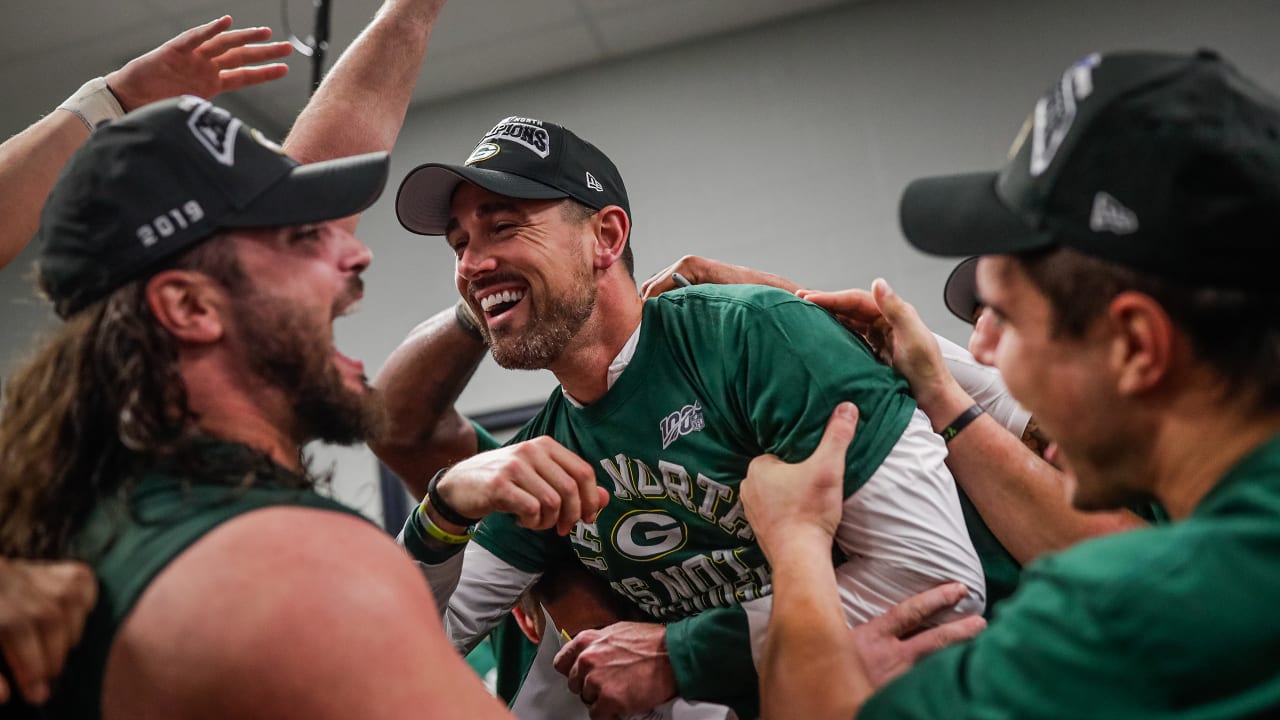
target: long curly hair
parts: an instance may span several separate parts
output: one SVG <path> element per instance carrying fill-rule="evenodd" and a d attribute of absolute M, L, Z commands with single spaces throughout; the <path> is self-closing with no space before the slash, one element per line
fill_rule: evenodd
<path fill-rule="evenodd" d="M 161 456 L 182 456 L 191 451 L 195 416 L 189 406 L 186 387 L 179 370 L 177 341 L 155 319 L 146 298 L 146 279 L 123 286 L 104 299 L 70 317 L 6 382 L 0 435 L 0 554 L 32 558 L 66 557 L 72 539 L 97 501 L 128 490 L 140 465 Z M 247 282 L 231 243 L 216 235 L 167 265 L 202 272 L 234 291 Z"/>

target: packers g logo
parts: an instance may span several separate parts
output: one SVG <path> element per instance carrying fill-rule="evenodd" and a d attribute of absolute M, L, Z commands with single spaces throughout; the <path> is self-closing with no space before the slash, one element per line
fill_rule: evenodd
<path fill-rule="evenodd" d="M 662 557 L 683 547 L 686 541 L 687 532 L 684 523 L 664 513 L 639 510 L 635 510 L 623 515 L 614 527 L 612 535 L 612 543 L 621 554 L 632 560 L 649 561 Z"/>

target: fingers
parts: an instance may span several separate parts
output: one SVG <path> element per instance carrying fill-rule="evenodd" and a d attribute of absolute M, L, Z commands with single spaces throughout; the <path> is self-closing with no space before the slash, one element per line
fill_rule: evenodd
<path fill-rule="evenodd" d="M 925 620 L 941 610 L 953 607 L 966 597 L 968 592 L 967 587 L 960 583 L 947 583 L 917 594 L 900 603 L 885 614 L 873 621 L 883 625 L 883 630 L 892 636 L 901 637 L 919 628 Z"/>
<path fill-rule="evenodd" d="M 42 574 L 44 579 L 38 584 L 43 585 L 49 597 L 55 598 L 62 616 L 62 625 L 65 629 L 67 641 L 64 647 L 68 650 L 79 641 L 88 615 L 96 603 L 98 588 L 96 579 L 88 566 L 78 562 L 62 562 L 47 566 L 47 572 Z M 61 661 L 55 671 L 61 670 Z"/>
<path fill-rule="evenodd" d="M 220 92 L 227 92 L 281 78 L 287 74 L 288 66 L 284 64 L 267 65 L 229 70 L 223 70 L 219 72 Z"/>
<path fill-rule="evenodd" d="M 576 678 L 572 676 L 572 672 L 576 667 L 578 657 L 590 644 L 597 632 L 592 630 L 584 630 L 567 643 L 556 655 L 553 660 L 553 665 L 556 671 L 569 678 L 569 689 L 576 694 L 580 694 L 582 687 L 582 679 L 580 675 Z"/>
<path fill-rule="evenodd" d="M 876 304 L 880 311 L 891 326 L 896 328 L 909 324 L 921 324 L 918 314 L 913 306 L 896 294 L 884 279 L 878 278 L 872 283 L 872 293 Z"/>
<path fill-rule="evenodd" d="M 843 321 L 862 326 L 869 326 L 882 316 L 872 294 L 865 290 L 855 289 L 833 292 L 829 292 L 801 289 L 796 294 L 801 298 L 814 303 L 834 314 Z"/>
<path fill-rule="evenodd" d="M 955 643 L 973 638 L 986 627 L 986 621 L 980 616 L 974 615 L 952 621 L 920 633 L 903 642 L 902 646 L 910 656 L 912 664 L 923 657 Z"/>
<path fill-rule="evenodd" d="M 233 21 L 228 14 L 214 20 L 187 30 L 172 39 L 168 44 L 173 48 L 182 52 L 189 52 L 194 50 L 202 44 L 230 27 Z"/>
<path fill-rule="evenodd" d="M 590 464 L 549 437 L 540 437 L 487 453 L 482 453 L 466 463 L 460 463 L 441 479 L 440 491 L 457 510 L 472 517 L 481 517 L 495 511 L 513 513 L 521 526 L 536 529 L 556 528 L 561 534 L 567 534 L 579 520 L 593 521 L 607 500 L 607 493 L 597 485 L 594 472 Z"/>
<path fill-rule="evenodd" d="M 842 477 L 845 464 L 845 458 L 849 445 L 855 434 L 859 411 L 853 403 L 845 401 L 837 405 L 830 418 L 821 441 L 809 459 L 819 464 L 829 464 L 838 468 L 838 474 Z"/>
<path fill-rule="evenodd" d="M 678 287 L 675 283 L 671 272 L 665 271 L 646 281 L 641 288 L 641 296 L 643 300 L 650 299 L 668 291 L 676 289 Z"/>
<path fill-rule="evenodd" d="M 49 668 L 55 663 L 48 656 L 44 636 L 47 628 L 57 625 L 57 614 L 52 602 L 40 595 L 32 594 L 24 603 L 10 610 L 16 610 L 15 617 L 9 618 L 0 627 L 0 644 L 14 681 L 22 695 L 29 703 L 40 704 L 47 699 L 49 690 L 45 679 L 54 674 Z"/>
<path fill-rule="evenodd" d="M 267 27 L 255 27 L 253 28 L 244 28 L 222 32 L 202 43 L 196 50 L 199 55 L 210 59 L 215 58 L 232 49 L 253 43 L 263 42 L 271 38 L 271 29 Z"/>
<path fill-rule="evenodd" d="M 214 63 L 221 69 L 228 70 L 278 60 L 287 56 L 294 50 L 289 42 L 282 42 L 259 43 L 233 48 L 213 58 Z"/>

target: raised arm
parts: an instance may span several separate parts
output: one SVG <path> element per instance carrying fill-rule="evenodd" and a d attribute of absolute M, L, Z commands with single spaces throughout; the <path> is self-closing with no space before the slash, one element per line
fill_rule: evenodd
<path fill-rule="evenodd" d="M 486 347 L 476 334 L 463 328 L 452 308 L 435 315 L 419 325 L 390 356 L 373 383 L 384 395 L 389 421 L 385 434 L 368 444 L 377 456 L 402 478 L 415 498 L 425 497 L 428 482 L 438 469 L 454 464 L 473 455 L 480 449 L 474 427 L 455 408 L 456 401 L 483 357 Z"/>
<path fill-rule="evenodd" d="M 220 93 L 282 77 L 289 69 L 283 64 L 269 62 L 286 56 L 291 51 L 288 42 L 264 43 L 272 35 L 269 28 L 230 29 L 233 20 L 226 16 L 186 31 L 106 76 L 90 82 L 59 108 L 0 146 L 0 218 L 0 267 L 9 264 L 34 236 L 44 200 L 65 163 L 89 136 L 89 122 L 100 119 L 99 113 L 78 111 L 78 102 L 97 103 L 110 117 L 177 94 L 192 94 L 210 98 Z"/>
<path fill-rule="evenodd" d="M 391 151 L 403 124 L 412 92 L 424 58 L 430 34 L 444 5 L 444 0 L 386 0 L 372 21 L 343 53 L 297 119 L 284 144 L 288 154 L 304 163 L 377 151 Z M 360 216 L 354 216 L 343 221 L 347 230 L 354 230 Z"/>
<path fill-rule="evenodd" d="M 1065 489 L 1066 475 L 1027 448 L 1022 441 L 984 413 L 950 441 L 947 464 L 998 540 L 1023 565 L 1047 552 L 1062 549 L 1086 538 L 1143 525 L 1142 520 L 1130 512 L 1084 513 L 1071 509 Z M 935 430 L 941 431 L 975 402 L 960 385 L 944 363 L 938 344 L 913 307 L 896 295 L 884 280 L 876 280 L 871 291 L 851 290 L 830 293 L 804 290 L 799 295 L 826 308 L 854 329 L 885 328 L 889 346 L 884 350 L 893 366 L 906 377 L 921 409 L 929 417 Z"/>

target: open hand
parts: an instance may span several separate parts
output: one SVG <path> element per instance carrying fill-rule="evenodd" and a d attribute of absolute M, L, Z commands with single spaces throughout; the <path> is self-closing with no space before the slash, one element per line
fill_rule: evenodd
<path fill-rule="evenodd" d="M 269 62 L 286 57 L 292 51 L 289 42 L 268 43 L 272 29 L 265 27 L 230 30 L 232 17 L 224 16 L 211 22 L 189 29 L 105 77 L 108 85 L 126 112 L 166 98 L 189 94 L 209 99 L 219 94 L 283 77 L 289 71 L 286 64 Z"/>

